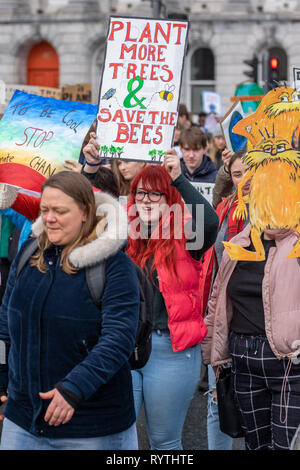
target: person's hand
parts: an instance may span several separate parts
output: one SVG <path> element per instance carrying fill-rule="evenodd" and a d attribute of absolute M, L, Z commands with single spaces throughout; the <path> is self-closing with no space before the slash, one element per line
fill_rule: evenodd
<path fill-rule="evenodd" d="M 1 395 L 0 400 L 1 404 L 0 402 L 0 406 L 6 402 L 8 398 L 6 395 Z M 4 419 L 4 415 L 2 414 L 0 414 L 0 421 L 3 421 Z"/>
<path fill-rule="evenodd" d="M 96 139 L 96 137 L 97 137 L 95 132 L 91 132 L 90 135 L 90 139 L 88 143 L 82 150 L 85 157 L 88 163 L 99 163 L 99 151 L 100 147 Z"/>
<path fill-rule="evenodd" d="M 233 152 L 230 150 L 226 148 L 225 148 L 222 153 L 222 155 L 221 157 L 224 164 L 225 169 L 228 171 L 228 167 L 230 160 L 233 155 Z"/>
<path fill-rule="evenodd" d="M 174 180 L 179 177 L 181 173 L 181 169 L 180 160 L 175 150 L 173 149 L 169 149 L 166 154 L 164 158 L 164 163 L 163 163 L 167 171 L 173 180 Z"/>
<path fill-rule="evenodd" d="M 213 399 L 216 404 L 218 401 L 217 394 L 217 390 L 215 389 L 213 389 L 211 393 L 212 393 Z"/>
<path fill-rule="evenodd" d="M 75 172 L 80 173 L 81 173 L 82 166 L 79 162 L 71 160 L 65 160 L 64 167 Z"/>
<path fill-rule="evenodd" d="M 52 399 L 47 409 L 44 419 L 50 425 L 59 426 L 60 424 L 64 424 L 68 422 L 72 417 L 74 413 L 74 409 L 62 396 L 57 389 L 53 389 L 47 392 L 39 394 L 42 399 L 47 400 Z"/>

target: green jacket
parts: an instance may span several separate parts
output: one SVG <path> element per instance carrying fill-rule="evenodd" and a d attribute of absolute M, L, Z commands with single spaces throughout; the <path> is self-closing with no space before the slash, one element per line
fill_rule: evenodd
<path fill-rule="evenodd" d="M 11 234 L 14 227 L 13 223 L 5 216 L 1 215 L 0 218 L 1 227 L 0 244 L 0 258 L 8 258 L 8 256 L 9 238 Z"/>

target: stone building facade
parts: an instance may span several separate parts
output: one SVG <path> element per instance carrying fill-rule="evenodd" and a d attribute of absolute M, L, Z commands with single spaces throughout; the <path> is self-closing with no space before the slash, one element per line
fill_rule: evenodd
<path fill-rule="evenodd" d="M 296 0 L 161 0 L 161 17 L 171 17 L 175 15 L 187 15 L 190 22 L 187 56 L 185 62 L 181 99 L 195 115 L 201 110 L 201 90 L 205 89 L 218 91 L 221 95 L 224 112 L 231 106 L 230 98 L 234 93 L 236 85 L 247 79 L 243 73 L 248 67 L 242 62 L 256 55 L 259 60 L 259 79 L 261 86 L 264 81 L 264 65 L 267 51 L 279 50 L 282 58 L 281 65 L 281 79 L 291 81 L 291 68 L 300 64 L 300 3 Z M 109 15 L 139 16 L 152 17 L 153 1 L 144 0 L 0 0 L 0 22 L 1 26 L 0 47 L 1 79 L 6 83 L 35 84 L 55 86 L 92 82 L 92 102 L 97 103 L 102 63 Z M 43 77 L 39 77 L 39 66 L 53 54 L 51 63 L 54 71 L 48 74 L 48 83 L 38 83 Z M 41 45 L 50 47 L 45 51 Z"/>

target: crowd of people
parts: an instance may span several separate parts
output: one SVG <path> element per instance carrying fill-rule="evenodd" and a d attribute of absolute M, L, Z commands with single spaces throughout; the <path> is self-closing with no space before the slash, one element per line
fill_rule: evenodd
<path fill-rule="evenodd" d="M 200 113 L 198 123 L 193 123 L 184 105 L 180 105 L 173 146 L 167 152 L 162 165 L 133 161 L 101 161 L 94 123 L 83 145 L 79 162 L 65 161 L 66 170 L 50 177 L 43 185 L 40 198 L 21 193 L 14 186 L 0 185 L 1 229 L 1 291 L 0 340 L 5 346 L 5 359 L 0 364 L 0 398 L 4 408 L 1 449 L 92 449 L 138 450 L 136 422 L 143 403 L 151 450 L 182 450 L 182 428 L 204 366 L 208 368 L 208 387 L 207 430 L 209 450 L 232 450 L 232 438 L 220 430 L 216 385 L 221 369 L 230 366 L 236 403 L 244 433 L 246 449 L 289 449 L 300 422 L 300 364 L 290 359 L 294 349 L 291 332 L 299 322 L 300 296 L 299 259 L 285 259 L 297 239 L 297 234 L 287 230 L 265 230 L 261 238 L 267 257 L 264 261 L 233 261 L 224 250 L 223 242 L 233 239 L 239 246 L 253 248 L 248 220 L 234 217 L 237 201 L 237 188 L 248 168 L 244 161 L 245 149 L 234 153 L 228 151 L 219 122 L 211 134 L 205 127 L 205 113 Z M 150 356 L 143 367 L 131 369 L 129 359 L 134 349 L 139 320 L 141 298 L 135 265 L 139 267 L 151 286 L 152 326 L 152 348 Z M 89 269 L 94 266 L 106 280 L 99 304 L 94 303 L 88 280 Z M 212 205 L 192 184 L 200 182 L 215 184 Z M 252 190 L 250 181 L 243 188 L 244 197 Z"/>

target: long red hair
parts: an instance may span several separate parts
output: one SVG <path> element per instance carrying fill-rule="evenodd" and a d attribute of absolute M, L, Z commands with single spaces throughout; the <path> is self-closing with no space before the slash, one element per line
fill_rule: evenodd
<path fill-rule="evenodd" d="M 180 221 L 181 226 L 180 228 L 181 238 L 175 240 L 176 223 L 178 219 L 172 211 L 167 220 L 169 236 L 168 238 L 163 238 L 164 228 L 166 225 L 166 217 L 161 217 L 157 228 L 159 236 L 155 239 L 150 237 L 146 239 L 140 237 L 136 238 L 130 237 L 131 229 L 129 232 L 129 245 L 127 250 L 128 254 L 133 261 L 143 269 L 147 269 L 146 264 L 147 260 L 154 257 L 154 261 L 149 274 L 151 275 L 156 264 L 163 264 L 167 265 L 171 275 L 176 275 L 176 242 L 185 247 L 186 239 L 184 232 L 184 204 L 180 194 L 175 187 L 171 186 L 171 179 L 167 171 L 163 166 L 153 165 L 148 165 L 137 174 L 131 185 L 128 206 L 128 214 L 130 226 L 134 226 L 137 232 L 141 231 L 141 225 L 137 219 L 138 215 L 135 206 L 135 193 L 139 182 L 142 181 L 143 189 L 147 191 L 156 191 L 164 194 L 169 207 L 175 205 L 181 214 Z"/>

